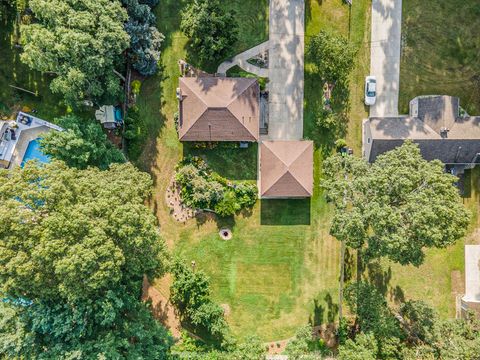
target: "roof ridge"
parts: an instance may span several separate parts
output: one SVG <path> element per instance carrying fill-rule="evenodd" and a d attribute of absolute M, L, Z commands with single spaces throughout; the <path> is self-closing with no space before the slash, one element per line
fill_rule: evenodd
<path fill-rule="evenodd" d="M 208 111 L 208 107 L 206 107 L 202 113 L 194 120 L 196 121 L 191 121 L 187 129 L 186 127 L 183 134 L 183 136 L 181 136 L 179 140 L 181 140 L 193 126 L 194 125 L 195 125 L 198 120 Z"/>
<path fill-rule="evenodd" d="M 306 146 L 304 149 L 294 161 L 293 160 L 291 165 L 292 165 L 301 158 L 302 155 L 305 154 L 305 153 L 309 147 L 307 143 Z M 290 171 L 289 172 L 292 176 L 301 186 L 307 193 L 309 192 L 296 176 Z M 290 169 L 290 167 L 287 168 Z"/>
<path fill-rule="evenodd" d="M 244 126 L 246 125 L 244 124 L 232 113 L 228 107 L 224 108 L 236 119 L 237 119 L 237 122 L 241 124 L 254 139 L 256 139 L 255 133 L 254 135 L 248 128 L 248 127 Z"/>
<path fill-rule="evenodd" d="M 230 101 L 225 107 L 227 108 L 236 100 L 244 93 L 255 83 L 256 79 L 251 78 L 252 82 L 247 86 Z M 250 78 L 226 78 L 229 79 L 241 79 L 250 80 Z"/>
<path fill-rule="evenodd" d="M 275 153 L 275 152 L 266 145 L 265 145 L 267 149 L 279 160 L 283 163 L 285 167 L 284 171 L 281 172 L 278 177 L 276 177 L 269 187 L 262 193 L 262 195 L 264 194 L 274 186 L 278 181 L 280 179 L 288 172 L 288 167 Z M 265 144 L 265 142 L 261 142 L 263 143 Z"/>

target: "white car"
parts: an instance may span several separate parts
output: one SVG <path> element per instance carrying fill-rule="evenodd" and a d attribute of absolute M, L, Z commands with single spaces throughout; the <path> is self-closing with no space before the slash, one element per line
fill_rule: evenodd
<path fill-rule="evenodd" d="M 365 80 L 365 104 L 369 106 L 374 105 L 376 100 L 376 78 L 373 76 L 367 76 Z"/>

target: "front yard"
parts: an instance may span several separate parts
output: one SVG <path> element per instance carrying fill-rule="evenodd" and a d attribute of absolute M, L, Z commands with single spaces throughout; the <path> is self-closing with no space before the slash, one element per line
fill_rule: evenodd
<path fill-rule="evenodd" d="M 400 88 L 399 109 L 400 113 L 408 113 L 408 102 L 415 96 L 429 94 L 436 94 L 458 96 L 463 107 L 472 115 L 480 114 L 480 63 L 478 59 L 480 48 L 480 7 L 477 0 L 455 0 L 451 1 L 435 0 L 428 1 L 416 0 L 403 0 L 402 40 L 402 50 L 400 72 Z"/>

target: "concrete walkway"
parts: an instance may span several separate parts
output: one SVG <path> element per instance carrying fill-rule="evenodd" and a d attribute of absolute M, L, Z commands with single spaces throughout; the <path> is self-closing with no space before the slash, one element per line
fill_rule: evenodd
<path fill-rule="evenodd" d="M 399 79 L 401 39 L 401 34 L 402 0 L 372 0 L 371 54 L 371 67 L 370 74 L 376 76 L 377 82 L 377 97 L 376 104 L 370 107 L 370 117 L 398 116 Z"/>
<path fill-rule="evenodd" d="M 304 0 L 270 0 L 270 11 L 269 34 L 270 47 L 269 58 L 269 120 L 268 139 L 275 140 L 300 140 L 303 136 L 303 105 L 304 83 L 304 19 L 305 7 Z"/>
<path fill-rule="evenodd" d="M 220 64 L 216 72 L 223 75 L 226 75 L 227 70 L 237 65 L 246 71 L 247 71 L 261 77 L 268 77 L 268 69 L 258 67 L 247 62 L 247 60 L 269 49 L 269 41 L 266 41 L 231 58 L 227 60 Z"/>

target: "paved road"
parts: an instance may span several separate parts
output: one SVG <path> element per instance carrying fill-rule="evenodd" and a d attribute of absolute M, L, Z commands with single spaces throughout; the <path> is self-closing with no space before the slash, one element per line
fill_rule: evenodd
<path fill-rule="evenodd" d="M 402 4 L 402 0 L 372 0 L 372 7 L 371 48 L 371 67 L 370 74 L 377 77 L 377 97 L 376 104 L 370 107 L 370 116 L 375 117 L 394 116 L 398 115 L 399 76 L 400 66 L 401 30 Z"/>
<path fill-rule="evenodd" d="M 231 58 L 219 65 L 217 73 L 225 75 L 228 69 L 229 69 L 236 65 L 249 72 L 257 75 L 261 77 L 268 77 L 268 69 L 258 67 L 247 62 L 247 60 L 269 49 L 269 41 L 266 41 Z"/>
<path fill-rule="evenodd" d="M 297 140 L 303 138 L 303 110 L 304 78 L 304 17 L 305 9 L 304 0 L 270 0 L 270 12 L 269 35 L 270 46 L 269 55 L 269 122 L 268 139 Z"/>

